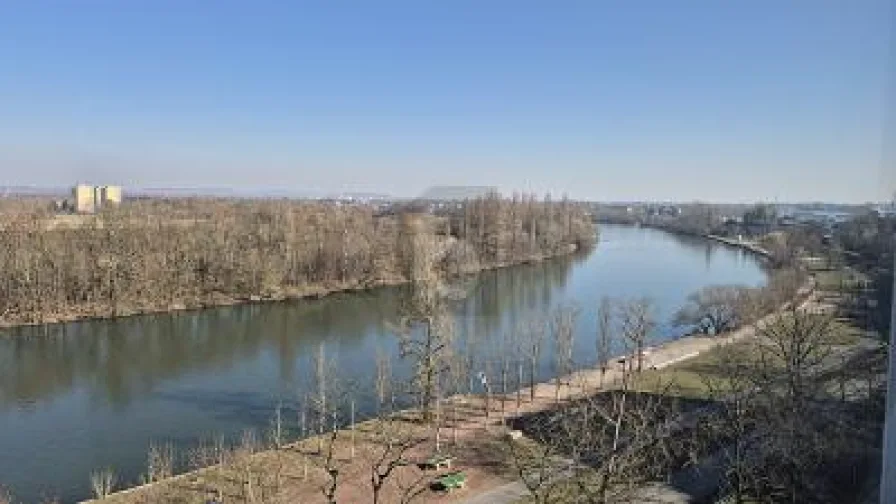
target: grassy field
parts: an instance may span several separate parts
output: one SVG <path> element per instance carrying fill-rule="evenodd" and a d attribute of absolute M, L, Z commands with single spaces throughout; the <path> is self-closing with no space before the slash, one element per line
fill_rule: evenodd
<path fill-rule="evenodd" d="M 819 289 L 825 291 L 838 292 L 842 289 L 852 289 L 860 287 L 868 281 L 867 277 L 861 273 L 848 268 L 816 271 L 814 273 L 817 283 Z"/>
<path fill-rule="evenodd" d="M 709 383 L 722 377 L 722 368 L 723 358 L 727 356 L 742 362 L 755 361 L 759 356 L 759 347 L 755 340 L 749 339 L 723 346 L 719 346 L 682 362 L 658 370 L 647 370 L 637 377 L 636 388 L 641 391 L 650 392 L 666 388 L 670 394 L 683 398 L 706 399 L 710 392 Z M 831 329 L 826 341 L 835 350 L 846 348 L 856 344 L 863 338 L 872 336 L 847 319 L 838 319 L 831 322 Z"/>

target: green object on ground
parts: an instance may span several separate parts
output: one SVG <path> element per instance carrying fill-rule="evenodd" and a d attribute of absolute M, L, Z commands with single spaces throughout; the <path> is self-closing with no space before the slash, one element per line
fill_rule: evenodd
<path fill-rule="evenodd" d="M 455 472 L 446 474 L 439 477 L 434 480 L 434 484 L 448 491 L 464 487 L 466 480 L 466 474 L 462 471 Z"/>
<path fill-rule="evenodd" d="M 452 455 L 442 454 L 436 454 L 431 457 L 427 460 L 423 464 L 425 468 L 431 468 L 438 469 L 443 466 L 449 468 L 450 468 L 454 458 Z"/>

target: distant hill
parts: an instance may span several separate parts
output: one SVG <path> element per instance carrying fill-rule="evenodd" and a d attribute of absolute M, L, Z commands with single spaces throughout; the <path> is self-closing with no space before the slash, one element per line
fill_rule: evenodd
<path fill-rule="evenodd" d="M 470 199 L 485 196 L 491 193 L 498 193 L 497 188 L 492 186 L 435 186 L 430 188 L 421 195 L 420 199 L 429 200 L 457 200 Z"/>
<path fill-rule="evenodd" d="M 309 190 L 270 188 L 244 188 L 210 187 L 124 187 L 130 197 L 171 198 L 188 198 L 192 197 L 203 198 L 238 198 L 259 199 L 271 198 L 310 199 L 322 197 L 323 193 Z"/>
<path fill-rule="evenodd" d="M 0 186 L 0 197 L 23 196 L 62 196 L 70 194 L 70 188 L 46 187 L 24 186 Z"/>

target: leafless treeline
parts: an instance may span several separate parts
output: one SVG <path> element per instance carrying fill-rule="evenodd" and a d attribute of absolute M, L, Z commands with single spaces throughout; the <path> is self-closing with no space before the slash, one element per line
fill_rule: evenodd
<path fill-rule="evenodd" d="M 755 325 L 757 336 L 741 344 L 720 346 L 707 361 L 693 367 L 703 385 L 701 395 L 678 397 L 676 379 L 642 377 L 633 366 L 623 367 L 621 380 L 612 390 L 582 396 L 557 407 L 513 421 L 535 442 L 509 442 L 513 463 L 533 502 L 545 504 L 589 503 L 670 502 L 678 490 L 697 500 L 732 503 L 855 503 L 878 454 L 880 425 L 883 413 L 883 375 L 885 371 L 885 351 L 842 347 L 834 318 L 792 305 Z M 598 330 L 598 354 L 604 334 L 627 339 L 598 317 L 600 326 L 611 328 Z"/>
<path fill-rule="evenodd" d="M 80 216 L 74 225 L 57 225 L 57 218 L 31 205 L 17 205 L 5 214 L 0 230 L 0 324 L 35 323 L 82 316 L 104 316 L 220 303 L 249 298 L 279 298 L 402 282 L 398 216 L 377 214 L 371 206 L 340 206 L 288 201 L 187 200 L 140 200 L 96 216 Z M 437 264 L 448 275 L 555 255 L 592 242 L 595 233 L 583 209 L 570 203 L 492 197 L 460 204 L 448 212 L 427 216 L 425 230 L 436 244 Z"/>

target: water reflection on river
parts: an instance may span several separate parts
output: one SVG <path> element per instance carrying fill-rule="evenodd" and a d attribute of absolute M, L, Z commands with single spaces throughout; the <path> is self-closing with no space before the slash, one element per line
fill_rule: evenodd
<path fill-rule="evenodd" d="M 265 427 L 278 400 L 291 403 L 306 389 L 313 353 L 321 341 L 345 380 L 352 383 L 362 413 L 370 408 L 377 349 L 397 355 L 396 342 L 387 325 L 396 319 L 400 288 L 385 288 L 363 293 L 336 295 L 319 300 L 220 308 L 198 312 L 79 323 L 5 331 L 11 337 L 0 340 L 0 480 L 27 502 L 37 500 L 43 491 L 67 502 L 87 496 L 88 473 L 98 467 L 114 467 L 125 481 L 134 482 L 144 469 L 146 449 L 151 441 L 171 441 L 184 447 L 209 434 L 233 435 L 248 427 Z M 594 357 L 595 309 L 601 296 L 650 296 L 661 322 L 654 336 L 657 341 L 679 335 L 667 322 L 688 293 L 711 283 L 761 284 L 765 276 L 755 258 L 745 252 L 694 238 L 676 236 L 649 229 L 602 226 L 599 248 L 589 254 L 482 273 L 464 285 L 469 295 L 457 305 L 457 338 L 476 337 L 483 356 L 502 353 L 501 339 L 522 321 L 547 312 L 559 304 L 575 304 L 581 309 L 576 353 L 579 365 L 589 365 Z M 539 378 L 550 377 L 550 351 L 544 352 Z M 407 374 L 406 366 L 396 365 L 397 373 Z"/>

